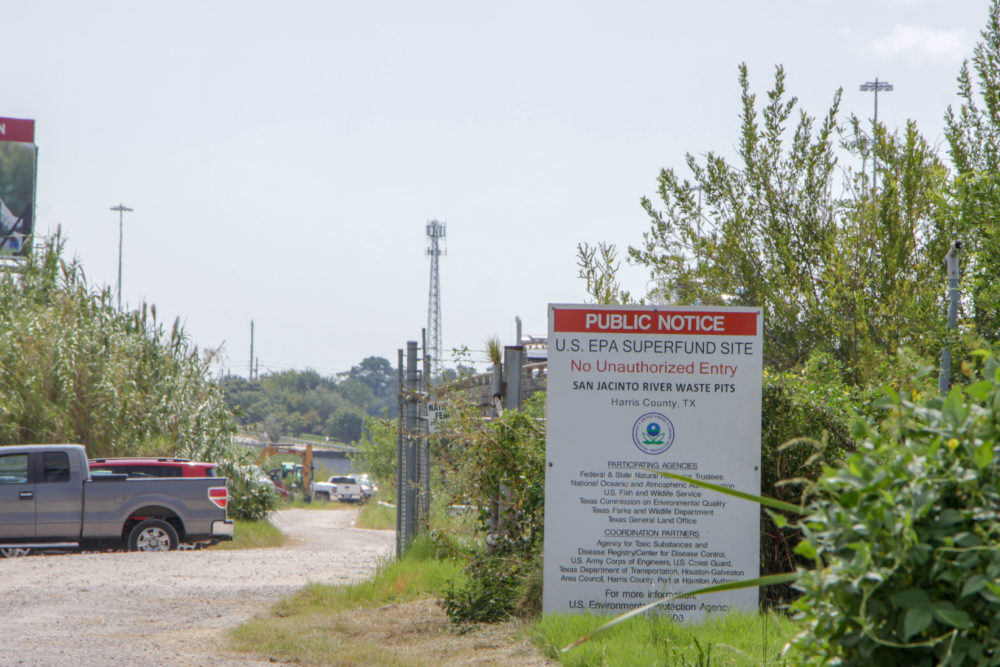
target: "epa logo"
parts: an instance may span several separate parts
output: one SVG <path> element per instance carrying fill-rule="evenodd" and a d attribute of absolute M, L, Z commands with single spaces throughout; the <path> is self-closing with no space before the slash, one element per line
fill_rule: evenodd
<path fill-rule="evenodd" d="M 644 453 L 652 455 L 658 455 L 668 450 L 673 443 L 675 434 L 673 425 L 669 419 L 663 414 L 652 412 L 643 415 L 636 420 L 632 430 L 633 443 Z"/>

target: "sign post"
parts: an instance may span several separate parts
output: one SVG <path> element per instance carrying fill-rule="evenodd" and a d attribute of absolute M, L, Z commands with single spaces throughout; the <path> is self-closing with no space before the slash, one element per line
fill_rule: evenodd
<path fill-rule="evenodd" d="M 622 613 L 663 597 L 721 583 L 756 577 L 759 573 L 759 506 L 655 474 L 665 470 L 759 495 L 760 485 L 760 430 L 763 321 L 759 308 L 635 307 L 580 305 L 549 305 L 546 483 L 543 610 Z M 757 589 L 746 589 L 666 602 L 656 610 L 681 622 L 700 618 L 707 613 L 757 608 Z"/>

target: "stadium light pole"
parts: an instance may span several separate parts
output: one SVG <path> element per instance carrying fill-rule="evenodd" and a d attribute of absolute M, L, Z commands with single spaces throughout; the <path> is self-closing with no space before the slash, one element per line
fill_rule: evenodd
<path fill-rule="evenodd" d="M 877 194 L 877 167 L 876 144 L 878 102 L 878 91 L 889 92 L 893 91 L 893 84 L 883 81 L 879 81 L 877 77 L 874 81 L 866 82 L 860 85 L 859 90 L 862 92 L 874 92 L 874 108 L 873 129 L 872 142 L 873 164 L 873 194 Z"/>
<path fill-rule="evenodd" d="M 110 209 L 110 210 L 119 212 L 119 241 L 118 264 L 117 293 L 117 304 L 119 312 L 121 312 L 122 306 L 122 258 L 123 236 L 123 216 L 124 212 L 131 212 L 134 210 L 121 204 Z"/>

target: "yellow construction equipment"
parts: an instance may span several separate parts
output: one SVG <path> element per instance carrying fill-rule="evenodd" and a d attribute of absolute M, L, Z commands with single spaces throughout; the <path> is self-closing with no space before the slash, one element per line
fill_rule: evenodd
<path fill-rule="evenodd" d="M 311 486 L 313 469 L 313 450 L 311 444 L 301 445 L 278 445 L 265 446 L 257 460 L 257 465 L 260 465 L 269 457 L 276 454 L 290 454 L 298 456 L 302 461 L 302 482 L 304 493 L 304 499 L 307 503 L 311 502 L 312 498 Z"/>

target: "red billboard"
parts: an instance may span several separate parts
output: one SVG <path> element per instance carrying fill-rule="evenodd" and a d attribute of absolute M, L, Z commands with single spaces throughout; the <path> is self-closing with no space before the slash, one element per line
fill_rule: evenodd
<path fill-rule="evenodd" d="M 27 119 L 0 118 L 0 141 L 30 143 L 34 144 L 34 127 L 35 121 Z"/>
<path fill-rule="evenodd" d="M 30 250 L 32 237 L 36 187 L 37 147 L 34 142 L 34 120 L 0 117 L 0 256 L 23 256 Z"/>

